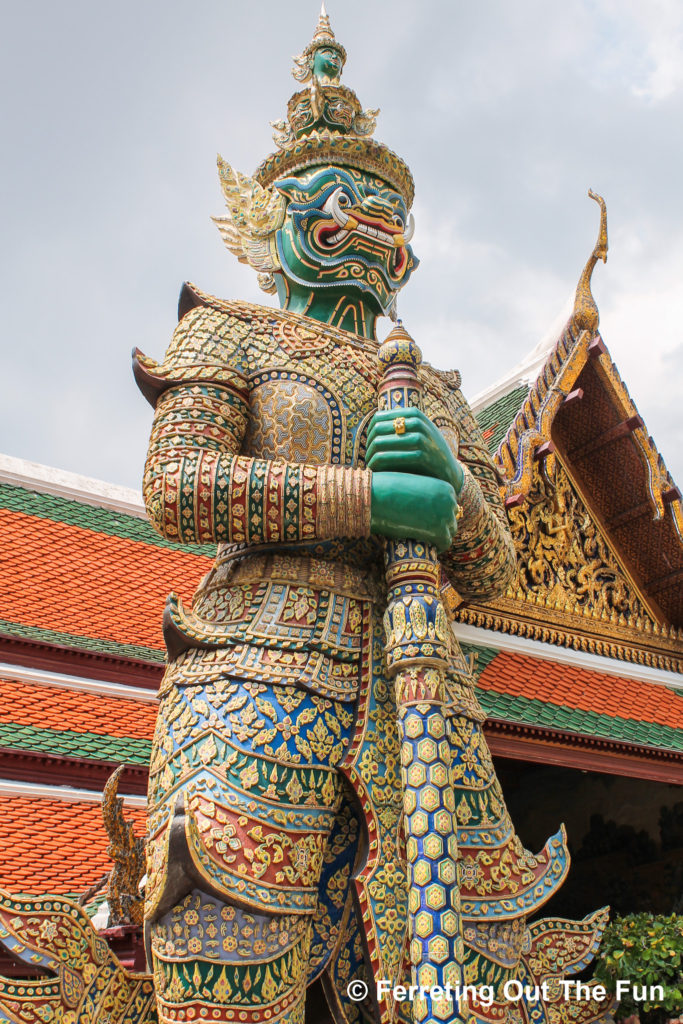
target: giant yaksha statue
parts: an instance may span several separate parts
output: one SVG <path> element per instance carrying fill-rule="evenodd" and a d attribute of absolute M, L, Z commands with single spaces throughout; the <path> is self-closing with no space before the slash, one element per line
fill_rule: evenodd
<path fill-rule="evenodd" d="M 172 594 L 164 616 L 168 654 L 150 774 L 146 921 L 159 1020 L 302 1024 L 312 984 L 320 979 L 329 1010 L 310 1001 L 306 1021 L 548 1021 L 596 1019 L 602 1009 L 596 1000 L 572 1007 L 552 992 L 519 1000 L 507 980 L 529 985 L 580 970 L 596 950 L 604 912 L 582 922 L 544 920 L 530 926 L 527 919 L 551 897 L 566 876 L 568 858 L 562 830 L 535 856 L 525 850 L 513 830 L 482 732 L 482 717 L 467 664 L 448 625 L 443 591 L 483 600 L 501 593 L 512 576 L 514 554 L 494 468 L 454 373 L 422 364 L 416 345 L 399 323 L 380 350 L 374 331 L 378 316 L 395 316 L 396 296 L 418 264 L 411 248 L 413 181 L 405 162 L 372 137 L 377 111 L 363 110 L 354 92 L 339 83 L 346 56 L 323 10 L 313 40 L 296 61 L 294 74 L 303 87 L 289 101 L 286 120 L 276 123 L 276 149 L 249 178 L 218 159 L 227 213 L 216 221 L 229 250 L 257 271 L 263 290 L 278 294 L 281 309 L 213 298 L 186 284 L 180 297 L 180 320 L 163 363 L 135 353 L 136 380 L 156 409 L 143 487 L 149 518 L 170 541 L 218 545 L 216 561 L 187 608 Z"/>

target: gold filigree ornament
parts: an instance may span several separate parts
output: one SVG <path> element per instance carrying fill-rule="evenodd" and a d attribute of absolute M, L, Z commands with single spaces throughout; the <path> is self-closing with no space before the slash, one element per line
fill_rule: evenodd
<path fill-rule="evenodd" d="M 625 627 L 651 615 L 634 585 L 620 565 L 584 504 L 579 497 L 562 465 L 558 463 L 551 479 L 535 466 L 533 487 L 524 506 L 510 510 L 511 529 L 518 556 L 516 597 L 529 600 L 541 593 L 562 609 L 594 619 L 606 619 Z"/>
<path fill-rule="evenodd" d="M 285 221 L 286 199 L 273 189 L 261 185 L 253 178 L 235 170 L 219 155 L 217 159 L 220 180 L 228 211 L 225 217 L 212 217 L 227 247 L 241 262 L 250 266 L 258 272 L 259 285 L 268 293 L 276 292 L 273 272 L 280 268 L 275 245 L 275 233 Z"/>
<path fill-rule="evenodd" d="M 142 924 L 144 897 L 141 891 L 142 880 L 146 870 L 145 857 L 145 840 L 136 837 L 132 823 L 126 821 L 123 815 L 123 799 L 118 796 L 118 786 L 124 766 L 119 766 L 106 782 L 102 800 L 102 817 L 109 839 L 107 853 L 114 865 L 109 875 L 107 892 L 111 925 Z"/>

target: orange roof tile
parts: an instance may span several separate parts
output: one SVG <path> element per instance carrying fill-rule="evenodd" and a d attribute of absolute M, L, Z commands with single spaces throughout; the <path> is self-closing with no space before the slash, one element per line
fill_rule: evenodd
<path fill-rule="evenodd" d="M 42 686 L 6 678 L 0 678 L 0 723 L 34 726 L 44 729 L 67 729 L 79 732 L 119 737 L 133 737 L 148 740 L 152 738 L 157 714 L 157 703 L 90 694 L 58 687 Z"/>
<path fill-rule="evenodd" d="M 619 718 L 633 719 L 679 729 L 683 727 L 683 696 L 662 685 L 616 676 L 520 654 L 501 651 L 487 665 L 479 676 L 478 685 L 483 689 L 542 701 Z"/>
<path fill-rule="evenodd" d="M 202 554 L 194 554 L 81 527 L 3 508 L 0 512 L 3 587 L 0 593 L 0 619 L 54 632 L 162 650 L 161 620 L 166 596 L 173 589 L 188 601 L 200 578 L 211 567 L 211 560 Z"/>
<path fill-rule="evenodd" d="M 79 894 L 95 883 L 112 865 L 106 853 L 108 838 L 103 826 L 100 804 L 22 797 L 0 797 L 0 886 L 16 893 L 40 894 L 44 893 Z M 146 828 L 146 810 L 126 807 L 124 811 L 125 818 L 134 822 L 136 835 L 143 836 Z"/>

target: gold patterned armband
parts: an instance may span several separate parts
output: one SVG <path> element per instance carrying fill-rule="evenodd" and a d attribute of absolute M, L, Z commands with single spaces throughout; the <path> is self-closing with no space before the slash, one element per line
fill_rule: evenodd
<path fill-rule="evenodd" d="M 305 540 L 325 540 L 340 537 L 365 537 L 370 535 L 370 471 L 340 466 L 315 466 L 193 449 L 185 449 L 158 463 L 149 475 L 146 496 L 148 511 L 153 522 L 166 538 L 187 543 L 205 543 L 225 541 L 258 545 Z"/>
<path fill-rule="evenodd" d="M 485 531 L 485 526 L 487 507 L 482 491 L 477 481 L 467 466 L 463 466 L 464 476 L 463 484 L 458 496 L 458 502 L 461 513 L 457 538 L 457 546 L 469 546 L 472 542 L 477 543 Z"/>
<path fill-rule="evenodd" d="M 371 486 L 371 471 L 366 469 L 358 469 L 346 466 L 326 465 L 318 468 L 317 479 L 316 532 L 318 539 L 331 539 L 337 537 L 370 537 Z"/>

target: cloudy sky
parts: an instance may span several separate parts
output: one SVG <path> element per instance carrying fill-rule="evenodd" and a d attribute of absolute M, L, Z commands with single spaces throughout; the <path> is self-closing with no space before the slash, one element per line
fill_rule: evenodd
<path fill-rule="evenodd" d="M 593 276 L 604 339 L 671 471 L 683 483 L 683 434 L 679 398 L 683 390 L 683 4 L 678 0 L 479 0 L 328 0 L 332 24 L 349 55 L 344 77 L 365 106 L 382 108 L 376 136 L 407 159 L 417 181 L 415 250 L 423 262 L 400 299 L 400 313 L 430 361 L 443 368 L 460 367 L 469 397 L 499 377 L 535 346 L 570 296 L 597 234 L 598 207 L 585 196 L 589 186 L 606 197 L 611 255 Z M 223 206 L 214 166 L 217 151 L 241 170 L 250 172 L 272 148 L 269 121 L 281 117 L 294 86 L 290 58 L 310 40 L 317 17 L 317 0 L 266 0 L 248 5 L 227 0 L 115 0 L 24 0 L 4 8 L 1 54 L 4 153 L 1 168 L 3 310 L 0 451 L 124 485 L 138 487 L 151 414 L 131 380 L 129 352 L 134 345 L 159 359 L 173 330 L 178 289 L 185 277 L 218 296 L 268 302 L 252 275 L 225 250 L 209 217 Z"/>

